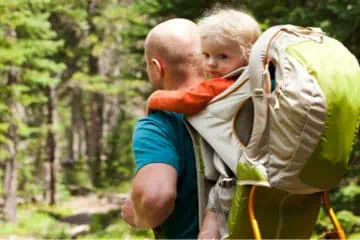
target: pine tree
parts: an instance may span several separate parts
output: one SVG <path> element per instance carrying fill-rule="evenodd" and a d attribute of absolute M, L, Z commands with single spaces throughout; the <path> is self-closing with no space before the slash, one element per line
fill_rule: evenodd
<path fill-rule="evenodd" d="M 52 30 L 49 21 L 49 15 L 48 10 L 50 1 L 46 0 L 40 0 L 35 2 L 30 0 L 15 0 L 10 2 L 0 2 L 0 69 L 1 97 L 0 142 L 1 152 L 0 161 L 5 161 L 9 171 L 5 171 L 5 207 L 6 219 L 10 221 L 15 221 L 16 215 L 17 166 L 22 163 L 19 152 L 25 151 L 27 143 L 32 139 L 42 136 L 41 132 L 46 132 L 48 128 L 41 125 L 41 122 L 33 122 L 32 119 L 34 115 L 33 108 L 40 108 L 46 104 L 48 99 L 44 93 L 45 89 L 59 82 L 55 74 L 63 71 L 64 66 L 53 61 L 50 57 L 62 46 L 62 42 L 53 40 L 56 35 Z"/>

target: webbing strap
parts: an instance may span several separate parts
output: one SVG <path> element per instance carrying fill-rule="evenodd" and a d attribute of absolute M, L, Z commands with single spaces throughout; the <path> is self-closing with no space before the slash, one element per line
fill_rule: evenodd
<path fill-rule="evenodd" d="M 336 216 L 332 207 L 331 206 L 329 196 L 329 192 L 325 191 L 324 193 L 323 191 L 323 203 L 326 211 L 338 235 L 338 238 L 344 240 L 346 239 L 346 237 L 345 233 L 340 224 Z"/>
<path fill-rule="evenodd" d="M 254 236 L 254 237 L 256 240 L 260 240 L 262 239 L 260 229 L 257 221 L 255 215 L 254 211 L 255 193 L 256 187 L 254 184 L 251 188 L 249 196 L 248 204 L 248 208 L 249 216 L 250 221 Z"/>

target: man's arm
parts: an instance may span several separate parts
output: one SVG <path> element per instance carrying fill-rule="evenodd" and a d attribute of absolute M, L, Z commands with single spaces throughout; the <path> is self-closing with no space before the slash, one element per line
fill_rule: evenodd
<path fill-rule="evenodd" d="M 133 204 L 135 226 L 139 228 L 154 228 L 161 224 L 169 217 L 173 210 L 175 205 L 176 193 L 177 173 L 175 169 L 169 165 L 161 163 L 152 163 L 141 168 L 136 175 L 133 183 L 131 197 Z"/>
<path fill-rule="evenodd" d="M 215 78 L 205 81 L 204 81 L 192 88 L 185 90 L 157 90 L 150 96 L 148 100 L 147 107 L 151 110 L 162 110 L 183 113 L 186 115 L 193 115 L 203 110 L 211 99 L 218 95 L 229 87 L 234 83 L 234 80 L 225 79 L 221 78 Z"/>

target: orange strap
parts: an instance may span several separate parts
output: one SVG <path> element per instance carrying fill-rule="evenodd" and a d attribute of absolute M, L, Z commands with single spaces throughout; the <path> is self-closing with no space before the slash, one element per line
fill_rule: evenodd
<path fill-rule="evenodd" d="M 336 216 L 332 207 L 331 206 L 329 196 L 329 192 L 326 191 L 322 193 L 323 199 L 323 203 L 327 213 L 338 235 L 338 238 L 343 240 L 347 238 L 346 237 L 345 233 L 340 224 Z"/>
<path fill-rule="evenodd" d="M 255 217 L 254 210 L 255 192 L 256 186 L 252 186 L 250 192 L 248 205 L 248 209 L 251 226 L 253 231 L 254 237 L 256 240 L 260 240 L 262 239 L 260 229 L 257 221 Z"/>

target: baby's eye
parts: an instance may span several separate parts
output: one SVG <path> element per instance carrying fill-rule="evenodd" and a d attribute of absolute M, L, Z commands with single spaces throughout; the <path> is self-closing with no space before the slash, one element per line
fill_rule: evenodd
<path fill-rule="evenodd" d="M 220 54 L 219 53 L 218 58 L 224 60 L 222 59 L 226 59 L 229 57 L 225 54 Z"/>
<path fill-rule="evenodd" d="M 205 58 L 209 58 L 209 54 L 207 53 L 202 53 Z"/>

